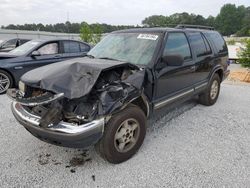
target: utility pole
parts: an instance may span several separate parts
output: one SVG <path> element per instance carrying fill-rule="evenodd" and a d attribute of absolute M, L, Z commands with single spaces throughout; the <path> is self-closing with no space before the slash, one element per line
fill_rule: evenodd
<path fill-rule="evenodd" d="M 70 40 L 69 29 L 69 25 L 67 23 L 67 29 L 68 37 Z M 67 11 L 67 21 L 69 24 L 69 11 Z"/>

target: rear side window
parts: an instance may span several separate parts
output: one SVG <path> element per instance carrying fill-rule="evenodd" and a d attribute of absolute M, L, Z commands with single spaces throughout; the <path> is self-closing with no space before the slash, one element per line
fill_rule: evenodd
<path fill-rule="evenodd" d="M 6 48 L 11 48 L 16 47 L 17 39 L 12 39 L 8 41 L 1 47 Z"/>
<path fill-rule="evenodd" d="M 63 42 L 64 52 L 67 53 L 79 53 L 80 51 L 80 46 L 78 42 L 72 41 L 65 41 Z"/>
<path fill-rule="evenodd" d="M 168 36 L 164 51 L 163 55 L 165 56 L 168 55 L 178 55 L 182 56 L 184 60 L 187 60 L 192 58 L 190 49 L 189 44 L 186 37 L 184 33 L 169 33 Z"/>
<path fill-rule="evenodd" d="M 211 41 L 215 44 L 216 48 L 218 53 L 222 53 L 227 51 L 227 47 L 225 42 L 221 35 L 217 32 L 212 32 L 214 33 L 204 33 L 205 36 Z"/>
<path fill-rule="evenodd" d="M 81 52 L 87 52 L 91 49 L 90 48 L 89 46 L 82 43 L 80 43 L 80 46 Z"/>
<path fill-rule="evenodd" d="M 194 50 L 197 57 L 205 56 L 206 55 L 211 54 L 211 49 L 208 42 L 207 41 L 202 34 L 197 32 L 198 33 L 190 33 L 190 36 L 189 36 L 191 43 L 192 47 Z"/>
<path fill-rule="evenodd" d="M 21 39 L 19 45 L 21 45 L 29 41 L 30 40 L 25 40 Z"/>

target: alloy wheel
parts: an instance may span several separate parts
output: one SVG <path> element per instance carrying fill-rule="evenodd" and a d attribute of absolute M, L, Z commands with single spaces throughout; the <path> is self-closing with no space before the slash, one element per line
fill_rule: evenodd
<path fill-rule="evenodd" d="M 10 80 L 7 75 L 3 74 L 4 73 L 0 73 L 0 93 L 2 93 L 6 92 L 10 85 Z"/>
<path fill-rule="evenodd" d="M 219 89 L 219 84 L 217 80 L 214 80 L 211 86 L 210 95 L 211 99 L 213 100 L 217 97 Z"/>
<path fill-rule="evenodd" d="M 116 150 L 122 153 L 124 153 L 130 150 L 134 147 L 137 142 L 139 138 L 140 132 L 140 128 L 139 124 L 137 120 L 131 118 L 126 120 L 122 123 L 121 124 L 116 132 L 114 139 L 114 143 Z"/>

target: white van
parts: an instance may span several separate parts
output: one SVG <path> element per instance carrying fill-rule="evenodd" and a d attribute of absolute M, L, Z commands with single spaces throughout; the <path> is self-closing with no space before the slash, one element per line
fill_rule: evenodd
<path fill-rule="evenodd" d="M 239 57 L 239 53 L 245 48 L 245 46 L 238 42 L 237 42 L 233 45 L 227 45 L 228 47 L 229 56 L 229 60 L 233 61 L 233 63 L 239 63 L 238 61 Z"/>

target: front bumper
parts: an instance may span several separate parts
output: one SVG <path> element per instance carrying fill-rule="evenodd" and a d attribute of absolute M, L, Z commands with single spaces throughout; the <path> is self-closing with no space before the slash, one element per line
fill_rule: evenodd
<path fill-rule="evenodd" d="M 11 108 L 14 115 L 17 120 L 21 124 L 33 135 L 41 140 L 52 144 L 66 147 L 77 148 L 84 148 L 88 147 L 97 143 L 102 136 L 103 135 L 105 120 L 104 118 L 97 120 L 81 125 L 76 125 L 62 121 L 56 125 L 51 125 L 47 128 L 43 128 L 39 126 L 41 117 L 35 115 L 29 112 L 19 103 L 13 101 Z"/>

